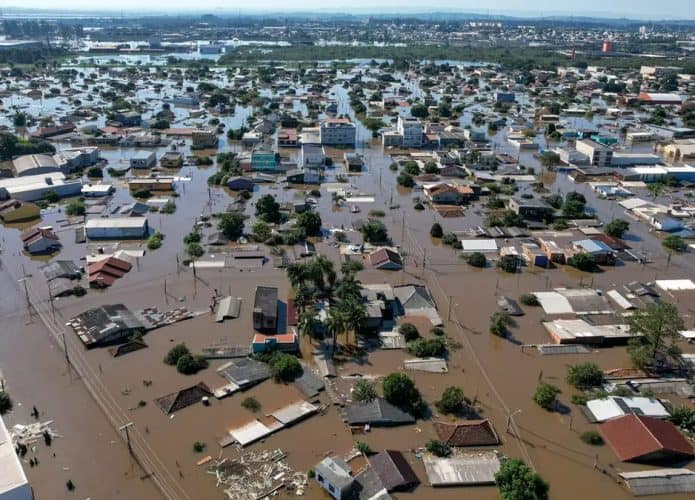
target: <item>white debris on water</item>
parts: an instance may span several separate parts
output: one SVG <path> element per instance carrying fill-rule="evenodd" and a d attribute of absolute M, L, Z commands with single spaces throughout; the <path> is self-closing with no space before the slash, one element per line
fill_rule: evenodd
<path fill-rule="evenodd" d="M 307 477 L 305 473 L 294 471 L 287 463 L 285 453 L 280 449 L 241 453 L 238 458 L 220 458 L 208 469 L 208 473 L 216 476 L 218 487 L 222 488 L 227 498 L 235 500 L 259 500 L 273 495 L 278 491 L 283 488 L 288 492 L 297 496 L 302 496 L 307 486 Z"/>

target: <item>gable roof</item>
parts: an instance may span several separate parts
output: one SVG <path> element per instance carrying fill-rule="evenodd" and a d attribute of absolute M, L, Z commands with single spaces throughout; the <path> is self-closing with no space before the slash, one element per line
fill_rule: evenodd
<path fill-rule="evenodd" d="M 58 236 L 52 231 L 48 229 L 38 228 L 33 228 L 27 230 L 22 233 L 20 237 L 24 244 L 27 245 L 41 238 L 51 239 L 57 241 L 59 240 Z"/>
<path fill-rule="evenodd" d="M 392 263 L 399 266 L 402 266 L 402 259 L 399 253 L 388 248 L 384 247 L 380 247 L 369 254 L 369 258 L 371 266 L 379 266 L 388 263 Z"/>
<path fill-rule="evenodd" d="M 155 399 L 155 404 L 167 414 L 171 414 L 201 401 L 202 397 L 209 397 L 213 394 L 205 383 L 201 382 L 195 385 Z"/>
<path fill-rule="evenodd" d="M 692 446 L 683 436 L 673 424 L 667 421 L 636 415 L 628 415 L 610 420 L 600 425 L 600 431 L 615 453 L 623 461 L 643 461 L 659 459 L 677 459 L 695 456 L 695 452 Z"/>
<path fill-rule="evenodd" d="M 349 425 L 360 425 L 369 424 L 375 426 L 384 426 L 410 424 L 415 422 L 414 417 L 406 412 L 396 407 L 382 398 L 376 398 L 370 402 L 364 403 L 353 403 L 345 408 L 345 419 Z"/>
<path fill-rule="evenodd" d="M 435 432 L 441 441 L 453 446 L 487 446 L 498 445 L 500 441 L 498 436 L 489 420 L 485 419 L 481 420 L 470 420 L 453 423 L 449 423 L 438 421 L 434 423 Z"/>
<path fill-rule="evenodd" d="M 112 256 L 97 262 L 90 264 L 88 268 L 88 280 L 90 284 L 98 284 L 108 286 L 112 285 L 117 279 L 122 277 L 129 272 L 132 266 L 129 262 Z"/>
<path fill-rule="evenodd" d="M 379 477 L 385 488 L 389 491 L 400 489 L 407 489 L 415 485 L 419 484 L 419 480 L 415 474 L 412 468 L 400 451 L 387 450 L 374 456 L 369 459 L 371 466 Z"/>

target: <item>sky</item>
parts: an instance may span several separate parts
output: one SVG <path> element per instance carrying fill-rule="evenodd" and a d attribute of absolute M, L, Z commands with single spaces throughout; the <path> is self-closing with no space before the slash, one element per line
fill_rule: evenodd
<path fill-rule="evenodd" d="M 381 0 L 377 2 L 370 0 L 333 0 L 329 2 L 322 0 L 266 0 L 256 3 L 240 0 L 153 0 L 119 0 L 115 2 L 95 2 L 91 0 L 2 0 L 2 4 L 7 7 L 51 9 L 87 9 L 93 11 L 97 9 L 121 11 L 160 11 L 172 13 L 179 11 L 210 13 L 221 11 L 233 12 L 254 10 L 287 11 L 302 11 L 315 10 L 339 12 L 369 13 L 396 13 L 429 12 L 438 10 L 511 15 L 539 16 L 560 15 L 621 17 L 649 19 L 695 19 L 695 0 L 583 0 L 564 2 L 553 0 L 488 0 L 484 2 L 477 0 Z"/>

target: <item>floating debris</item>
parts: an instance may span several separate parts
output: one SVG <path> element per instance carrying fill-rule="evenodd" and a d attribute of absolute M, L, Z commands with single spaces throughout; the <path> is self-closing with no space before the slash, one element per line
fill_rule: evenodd
<path fill-rule="evenodd" d="M 226 458 L 216 460 L 215 464 L 208 469 L 208 473 L 217 476 L 217 486 L 222 488 L 227 498 L 235 500 L 259 500 L 273 495 L 282 488 L 297 496 L 303 495 L 307 485 L 307 477 L 305 473 L 295 471 L 287 464 L 286 455 L 280 448 L 272 451 L 253 452 L 243 453 L 236 459 Z"/>

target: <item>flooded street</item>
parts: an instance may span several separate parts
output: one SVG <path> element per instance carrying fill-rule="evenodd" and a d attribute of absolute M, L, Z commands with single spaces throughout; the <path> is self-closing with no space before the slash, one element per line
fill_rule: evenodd
<path fill-rule="evenodd" d="M 265 255 L 263 266 L 211 266 L 240 246 L 207 247 L 195 272 L 188 265 L 184 237 L 200 224 L 205 238 L 217 228 L 216 215 L 227 212 L 237 194 L 224 187 L 208 185 L 208 178 L 219 170 L 216 159 L 211 166 L 186 166 L 161 173 L 176 176 L 175 214 L 146 212 L 150 228 L 165 235 L 161 249 L 148 250 L 145 241 L 77 243 L 76 230 L 83 221 L 66 217 L 64 201 L 45 210 L 31 225 L 3 225 L 0 278 L 0 366 L 16 405 L 8 420 L 9 425 L 30 423 L 32 406 L 38 407 L 41 421 L 49 420 L 60 437 L 49 448 L 40 443 L 31 454 L 40 460 L 38 467 L 25 467 L 38 500 L 60 498 L 218 500 L 226 497 L 208 468 L 213 460 L 240 456 L 237 447 L 218 445 L 232 430 L 306 397 L 293 385 L 269 380 L 220 400 L 211 397 L 209 405 L 198 403 L 167 415 L 155 400 L 202 382 L 213 391 L 227 383 L 216 370 L 229 360 L 212 360 L 208 368 L 194 375 L 184 375 L 162 361 L 173 346 L 184 342 L 193 353 L 218 345 L 248 346 L 252 334 L 255 287 L 276 287 L 284 309 L 293 293 L 284 269 L 272 265 L 276 253 L 261 243 L 252 247 Z M 259 197 L 270 193 L 283 207 L 311 197 L 321 218 L 324 237 L 316 240 L 317 253 L 329 257 L 339 270 L 341 255 L 330 232 L 342 230 L 351 243 L 362 243 L 358 222 L 371 217 L 384 221 L 392 241 L 404 257 L 403 271 L 379 271 L 367 264 L 357 277 L 364 284 L 426 284 L 435 300 L 449 344 L 447 374 L 410 372 L 432 413 L 412 426 L 381 428 L 353 435 L 326 391 L 312 399 L 323 411 L 252 444 L 243 451 L 282 450 L 294 471 L 306 472 L 327 456 L 348 454 L 359 440 L 375 450 L 403 450 L 422 484 L 414 491 L 397 494 L 400 499 L 498 499 L 495 486 L 433 489 L 427 482 L 421 449 L 436 436 L 433 421 L 446 419 L 433 406 L 447 386 L 460 386 L 481 417 L 491 420 L 501 439 L 500 454 L 521 458 L 549 482 L 552 499 L 627 499 L 633 497 L 618 480 L 617 473 L 645 468 L 619 461 L 609 446 L 590 446 L 580 439 L 581 434 L 596 427 L 569 398 L 579 392 L 564 381 L 568 365 L 592 360 L 604 370 L 631 366 L 625 347 L 595 347 L 585 354 L 540 355 L 534 345 L 552 342 L 541 322 L 549 319 L 540 307 L 527 307 L 506 339 L 489 334 L 490 318 L 499 308 L 497 298 L 560 288 L 615 289 L 631 281 L 695 278 L 691 254 L 667 256 L 658 237 L 641 222 L 632 221 L 625 239 L 651 259 L 647 264 L 628 262 L 592 274 L 563 265 L 547 269 L 529 267 L 510 275 L 489 265 L 484 270 L 469 266 L 458 251 L 429 235 L 433 222 L 465 239 L 484 224 L 485 198 L 462 207 L 462 217 L 445 217 L 428 205 L 419 211 L 415 203 L 425 200 L 425 192 L 396 185 L 399 172 L 389 167 L 406 150 L 384 149 L 351 108 L 348 91 L 342 84 L 350 74 L 341 72 L 327 91 L 339 111 L 357 122 L 357 151 L 367 164 L 361 173 L 347 173 L 343 156 L 354 149 L 325 148 L 334 163 L 325 170 L 324 184 L 339 184 L 358 202 L 337 202 L 325 186 L 292 186 L 280 182 L 257 183 L 245 208 L 246 233 L 250 233 Z M 67 321 L 85 311 L 106 304 L 122 304 L 136 311 L 150 306 L 164 312 L 183 306 L 195 317 L 148 332 L 142 339 L 147 347 L 118 357 L 102 347 L 87 350 Z M 84 297 L 53 298 L 40 268 L 48 261 L 69 260 L 86 267 L 85 255 L 113 252 L 116 248 L 145 252 L 134 260 L 133 269 L 106 290 L 89 289 Z M 599 199 L 588 184 L 575 184 L 565 172 L 544 172 L 536 154 L 511 147 L 503 130 L 489 137 L 496 154 L 508 154 L 543 177 L 548 193 L 579 191 L 602 222 L 626 216 L 615 200 Z M 376 350 L 338 363 L 337 387 L 348 394 L 356 376 L 380 378 L 403 369 L 406 350 Z M 149 173 L 112 177 L 107 167 L 126 167 L 133 148 L 105 147 L 99 150 L 105 164 L 103 182 L 113 184 L 116 192 L 107 199 L 86 200 L 95 217 L 112 214 L 135 201 L 126 181 Z M 37 225 L 53 227 L 63 246 L 58 254 L 33 258 L 24 252 L 19 234 L 24 228 Z M 139 79 L 134 98 L 148 102 L 147 119 L 160 110 L 160 101 L 194 82 L 183 79 L 179 88 L 169 81 L 156 93 L 149 80 Z M 241 299 L 241 317 L 217 323 L 209 305 L 216 292 Z M 532 391 L 541 380 L 559 386 L 562 411 L 547 412 L 533 402 Z M 218 149 L 192 151 L 188 140 L 176 147 L 187 158 L 243 151 L 242 145 L 221 134 Z M 39 115 L 66 104 L 59 98 L 36 100 L 18 96 L 7 102 Z M 233 113 L 216 116 L 227 130 L 247 125 L 255 106 L 236 104 Z M 695 292 L 675 292 L 671 295 L 689 328 L 695 323 Z M 576 229 L 546 230 L 530 233 L 534 237 L 551 237 L 566 246 L 583 236 Z M 176 118 L 171 127 L 195 127 L 204 122 L 181 107 L 171 106 Z M 292 100 L 292 110 L 306 115 L 308 85 L 302 85 Z M 303 337 L 301 360 L 309 366 L 319 345 Z M 311 480 L 303 498 L 320 499 L 329 497 Z M 478 105 L 469 100 L 459 124 L 469 124 Z M 421 318 L 407 318 L 427 337 L 431 324 Z M 288 262 L 301 260 L 298 246 L 284 246 Z M 301 150 L 281 148 L 282 159 L 297 161 Z M 231 85 L 230 75 L 217 70 L 214 81 L 225 87 Z M 240 403 L 250 396 L 261 405 L 255 414 Z M 532 183 L 520 181 L 518 194 L 533 193 Z M 81 125 L 105 126 L 106 120 L 102 117 Z M 695 345 L 682 343 L 683 352 L 695 353 Z M 76 486 L 75 493 L 62 486 L 70 479 Z M 287 491 L 280 491 L 276 498 L 294 498 Z M 409 78 L 413 97 L 420 88 Z M 79 66 L 86 75 L 97 69 Z M 686 404 L 686 399 L 672 399 L 673 404 Z M 156 147 L 157 156 L 170 147 Z M 84 75 L 74 85 L 82 89 Z M 57 149 L 71 146 L 59 140 Z M 685 497 L 662 495 L 665 500 Z"/>

